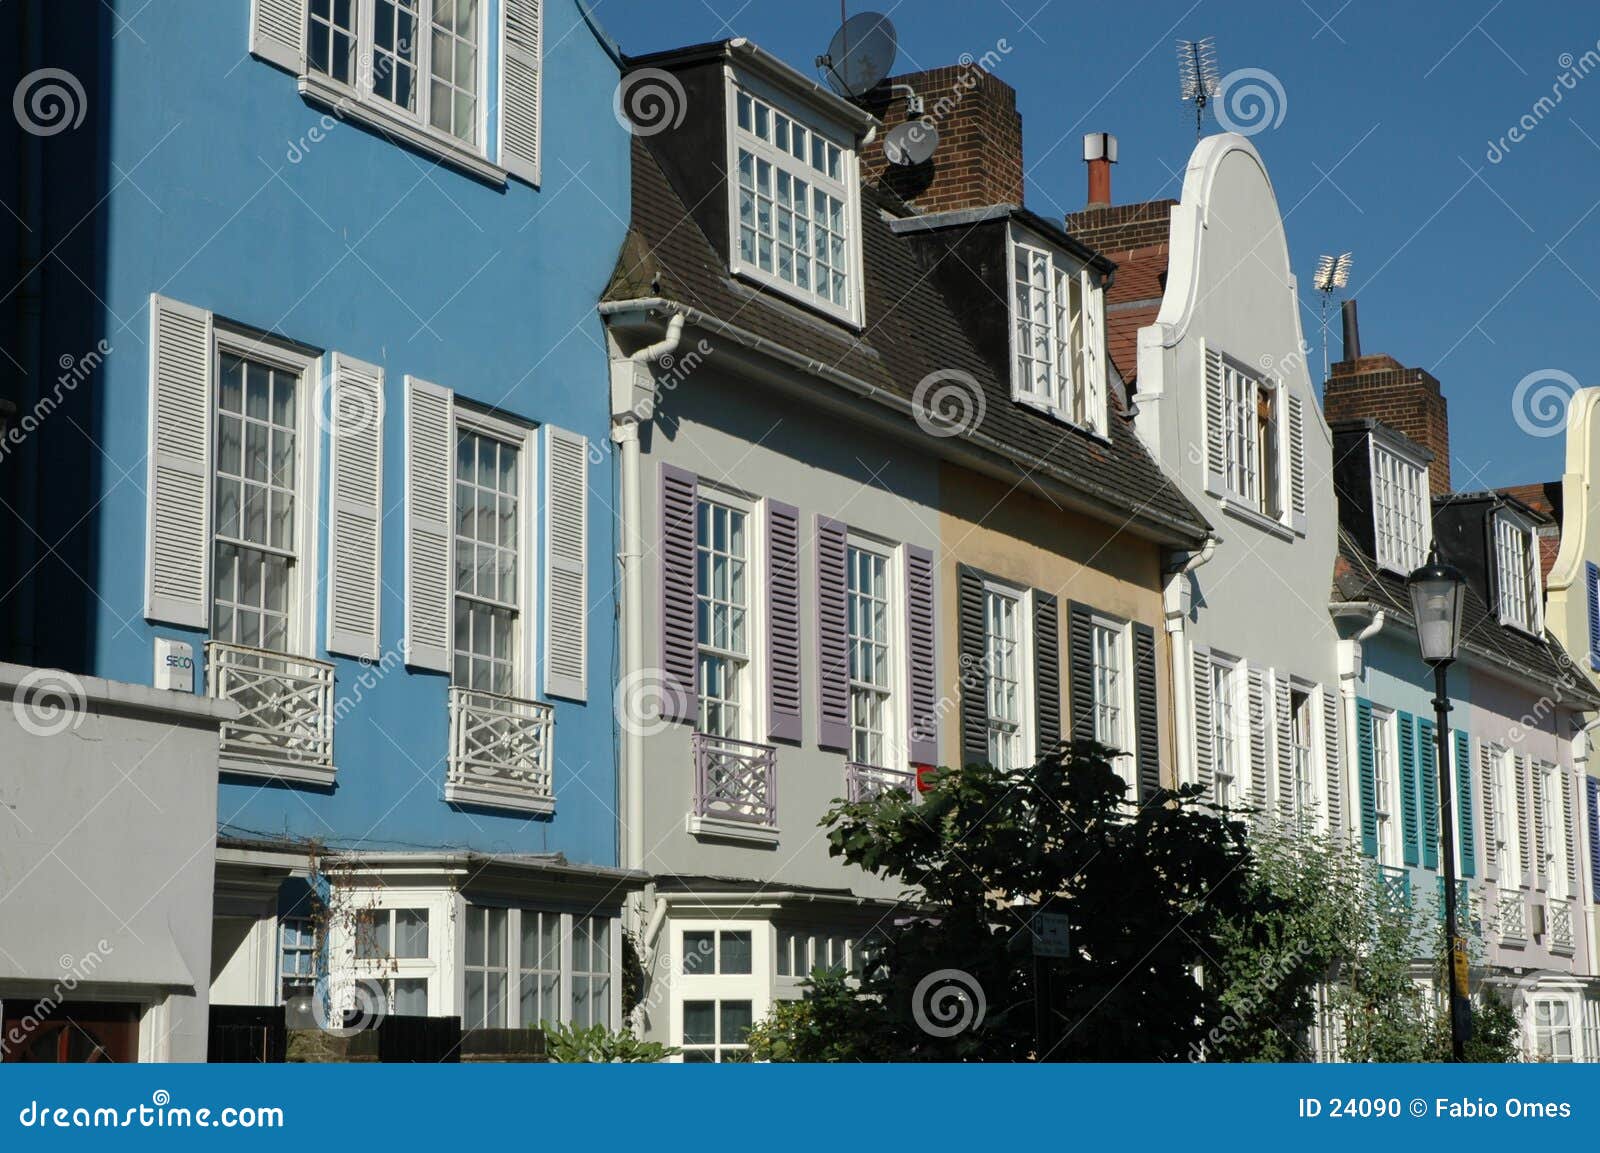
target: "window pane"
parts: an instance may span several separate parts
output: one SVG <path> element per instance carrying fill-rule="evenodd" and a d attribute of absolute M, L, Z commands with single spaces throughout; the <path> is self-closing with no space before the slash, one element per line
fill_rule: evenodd
<path fill-rule="evenodd" d="M 702 1044 L 711 1045 L 716 1043 L 716 1003 L 712 1001 L 685 1001 L 683 1008 L 683 1038 L 686 1045 Z"/>
<path fill-rule="evenodd" d="M 710 931 L 686 931 L 683 935 L 683 947 L 682 970 L 685 974 L 710 973 L 715 972 L 715 933 Z"/>
<path fill-rule="evenodd" d="M 753 1020 L 752 1001 L 723 1001 L 721 1005 L 721 1043 L 725 1045 L 741 1045 L 745 1043 Z"/>
<path fill-rule="evenodd" d="M 426 978 L 396 978 L 393 982 L 394 1013 L 398 1015 L 415 1016 L 428 1016 L 427 983 Z"/>
<path fill-rule="evenodd" d="M 719 972 L 723 974 L 748 974 L 752 972 L 752 943 L 751 934 L 747 931 L 739 932 L 722 932 L 721 937 L 721 951 Z"/>
<path fill-rule="evenodd" d="M 428 910 L 396 910 L 395 915 L 395 957 L 400 958 L 426 958 L 428 954 Z"/>

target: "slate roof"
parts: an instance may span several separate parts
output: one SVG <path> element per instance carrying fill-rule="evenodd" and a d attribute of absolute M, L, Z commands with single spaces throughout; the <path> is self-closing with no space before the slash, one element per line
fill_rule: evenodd
<path fill-rule="evenodd" d="M 1576 668 L 1558 641 L 1547 633 L 1541 639 L 1515 628 L 1501 625 L 1491 608 L 1468 582 L 1464 612 L 1462 645 L 1480 662 L 1501 667 L 1512 677 L 1530 679 L 1540 686 L 1560 686 L 1563 701 L 1592 708 L 1600 706 L 1600 697 L 1585 673 Z M 1347 530 L 1341 527 L 1332 594 L 1333 603 L 1371 603 L 1408 622 L 1411 618 L 1410 596 L 1403 576 L 1379 567 Z"/>
<path fill-rule="evenodd" d="M 1210 530 L 1204 517 L 1155 463 L 1116 404 L 1111 407 L 1110 443 L 1013 402 L 1008 381 L 975 349 L 956 312 L 962 302 L 947 300 L 930 274 L 924 249 L 916 239 L 895 234 L 888 220 L 893 207 L 867 187 L 862 190 L 865 326 L 860 333 L 732 277 L 716 244 L 703 232 L 644 141 L 633 141 L 631 230 L 604 299 L 611 303 L 659 296 L 766 339 L 908 402 L 920 382 L 934 372 L 954 369 L 971 375 L 983 389 L 985 408 L 980 433 L 1002 443 L 1013 464 L 1037 471 L 1079 493 L 1082 499 L 1132 531 L 1198 544 Z"/>

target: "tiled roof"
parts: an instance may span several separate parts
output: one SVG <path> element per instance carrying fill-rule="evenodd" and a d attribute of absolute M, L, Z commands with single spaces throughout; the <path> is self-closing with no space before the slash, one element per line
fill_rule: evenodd
<path fill-rule="evenodd" d="M 1541 638 L 1500 624 L 1487 604 L 1469 582 L 1466 592 L 1462 645 L 1479 661 L 1504 668 L 1512 676 L 1533 681 L 1529 691 L 1537 691 L 1538 686 L 1559 686 L 1565 700 L 1591 708 L 1600 706 L 1600 698 L 1586 674 L 1574 666 L 1558 642 L 1547 634 Z M 1334 603 L 1372 603 L 1408 621 L 1411 617 L 1410 597 L 1404 576 L 1380 568 L 1345 529 L 1340 529 L 1340 552 L 1336 562 L 1332 595 Z"/>
<path fill-rule="evenodd" d="M 644 141 L 634 139 L 632 229 L 605 297 L 609 301 L 662 297 L 771 342 L 900 399 L 900 407 L 912 399 L 919 383 L 934 372 L 956 370 L 971 375 L 983 389 L 984 413 L 978 433 L 1002 445 L 1014 465 L 1037 471 L 1081 494 L 1083 501 L 1136 531 L 1197 543 L 1209 531 L 1206 520 L 1155 463 L 1126 419 L 1113 409 L 1109 442 L 1013 402 L 1002 369 L 979 354 L 955 311 L 961 303 L 945 299 L 926 265 L 926 250 L 891 229 L 883 207 L 865 192 L 862 211 L 866 326 L 859 334 L 732 277 L 713 242 L 703 232 Z"/>

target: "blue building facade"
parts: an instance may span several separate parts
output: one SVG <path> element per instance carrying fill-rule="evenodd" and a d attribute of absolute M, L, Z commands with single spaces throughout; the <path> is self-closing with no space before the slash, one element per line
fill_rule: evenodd
<path fill-rule="evenodd" d="M 30 590 L 8 602 L 6 649 L 12 660 L 234 700 L 241 715 L 222 727 L 211 1002 L 461 1016 L 478 1025 L 618 1021 L 619 873 L 613 726 L 612 484 L 603 328 L 595 310 L 626 232 L 629 136 L 612 114 L 618 57 L 577 0 L 183 0 L 155 5 L 18 5 L 17 72 L 64 95 L 65 120 L 49 122 L 47 101 L 18 123 L 19 284 L 14 348 L 28 368 L 19 411 L 54 393 L 51 414 L 20 444 L 3 496 L 33 533 L 4 573 Z"/>

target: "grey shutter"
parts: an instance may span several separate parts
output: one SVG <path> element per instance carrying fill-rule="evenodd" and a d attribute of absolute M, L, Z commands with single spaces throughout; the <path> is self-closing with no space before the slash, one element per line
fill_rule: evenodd
<path fill-rule="evenodd" d="M 448 672 L 451 666 L 452 531 L 451 514 L 453 484 L 453 395 L 449 389 L 407 376 L 405 400 L 406 484 L 405 581 L 405 663 L 417 668 Z"/>
<path fill-rule="evenodd" d="M 1322 732 L 1324 747 L 1324 765 L 1328 828 L 1335 837 L 1343 836 L 1346 828 L 1344 805 L 1343 772 L 1340 732 L 1340 713 L 1337 692 L 1325 687 L 1322 692 Z"/>
<path fill-rule="evenodd" d="M 1479 775 L 1486 879 L 1496 879 L 1498 875 L 1498 822 L 1495 807 L 1495 768 L 1491 746 L 1480 741 L 1479 748 Z"/>
<path fill-rule="evenodd" d="M 1521 755 L 1515 755 L 1513 762 L 1515 777 L 1514 783 L 1517 814 L 1517 832 L 1519 844 L 1519 855 L 1522 867 L 1521 886 L 1532 888 L 1534 874 L 1529 801 L 1528 794 L 1528 759 Z"/>
<path fill-rule="evenodd" d="M 1224 434 L 1225 406 L 1223 387 L 1223 364 L 1220 352 L 1202 342 L 1204 361 L 1205 431 L 1206 465 L 1206 491 L 1217 496 L 1225 495 L 1227 483 Z"/>
<path fill-rule="evenodd" d="M 251 0 L 249 50 L 254 55 L 297 74 L 304 70 L 303 38 L 306 16 L 306 0 Z"/>
<path fill-rule="evenodd" d="M 213 332 L 211 313 L 153 294 L 150 301 L 149 438 L 147 473 L 147 545 L 144 614 L 148 619 L 200 629 L 207 628 L 210 556 L 211 420 Z"/>
<path fill-rule="evenodd" d="M 1212 793 L 1215 771 L 1214 719 L 1213 714 L 1214 704 L 1212 696 L 1212 663 L 1209 649 L 1196 645 L 1191 656 L 1193 688 L 1193 714 L 1196 781 L 1208 795 Z"/>
<path fill-rule="evenodd" d="M 799 596 L 799 509 L 770 499 L 766 501 L 767 545 L 768 665 L 769 669 L 768 736 L 773 741 L 799 742 L 803 737 L 801 707 L 801 630 Z"/>
<path fill-rule="evenodd" d="M 1092 741 L 1095 737 L 1094 704 L 1095 700 L 1092 616 L 1092 610 L 1083 604 L 1072 603 L 1069 607 L 1069 666 L 1068 673 L 1071 708 L 1071 733 L 1074 741 Z"/>
<path fill-rule="evenodd" d="M 1545 834 L 1545 807 L 1548 803 L 1543 786 L 1544 775 L 1535 764 L 1530 764 L 1530 775 L 1529 786 L 1532 791 L 1532 832 L 1534 884 L 1541 889 L 1547 888 L 1548 854 L 1549 848 Z"/>
<path fill-rule="evenodd" d="M 1156 663 L 1155 635 L 1152 626 L 1136 621 L 1132 626 L 1135 686 L 1136 764 L 1141 805 L 1154 799 L 1162 787 L 1159 754 L 1158 682 Z"/>
<path fill-rule="evenodd" d="M 501 0 L 501 27 L 502 61 L 498 159 L 501 166 L 511 174 L 537 186 L 541 181 L 542 33 L 542 0 Z"/>
<path fill-rule="evenodd" d="M 1289 478 L 1291 519 L 1294 531 L 1303 534 L 1307 531 L 1307 497 L 1305 443 L 1305 422 L 1302 398 L 1290 390 L 1288 394 Z M 1287 391 L 1291 386 L 1286 382 L 1279 386 Z"/>
<path fill-rule="evenodd" d="M 335 352 L 331 365 L 331 402 L 326 648 L 332 652 L 374 661 L 380 656 L 381 542 L 382 508 L 382 451 L 384 400 L 382 368 Z"/>
<path fill-rule="evenodd" d="M 1252 806 L 1264 813 L 1268 802 L 1268 756 L 1267 752 L 1268 720 L 1266 695 L 1267 691 L 1264 673 L 1260 668 L 1248 668 L 1248 680 L 1251 778 L 1250 793 Z"/>
<path fill-rule="evenodd" d="M 825 749 L 848 751 L 850 745 L 847 560 L 847 528 L 843 522 L 819 515 L 816 519 L 818 660 L 818 744 Z"/>
<path fill-rule="evenodd" d="M 960 679 L 961 764 L 980 764 L 988 762 L 987 665 L 983 579 L 977 572 L 963 566 L 958 569 L 959 602 L 958 635 Z"/>
<path fill-rule="evenodd" d="M 908 753 L 913 765 L 935 765 L 939 760 L 937 727 L 934 562 L 932 550 L 909 544 L 905 550 L 907 573 L 908 656 L 910 697 Z"/>
<path fill-rule="evenodd" d="M 587 640 L 587 547 L 588 441 L 586 436 L 553 426 L 545 426 L 544 499 L 545 516 L 544 679 L 546 694 L 579 701 L 586 700 Z"/>
<path fill-rule="evenodd" d="M 698 491 L 696 475 L 664 463 L 660 467 L 661 643 L 661 714 L 664 720 L 692 723 L 696 718 L 698 689 L 696 611 L 696 522 Z"/>
<path fill-rule="evenodd" d="M 1292 690 L 1288 680 L 1276 676 L 1269 683 L 1273 697 L 1276 725 L 1277 807 L 1281 817 L 1290 818 L 1294 815 L 1294 759 L 1292 703 Z"/>
<path fill-rule="evenodd" d="M 1061 706 L 1059 605 L 1056 597 L 1036 589 L 1033 594 L 1033 622 L 1034 678 L 1037 755 L 1041 758 L 1058 750 L 1061 744 Z"/>

